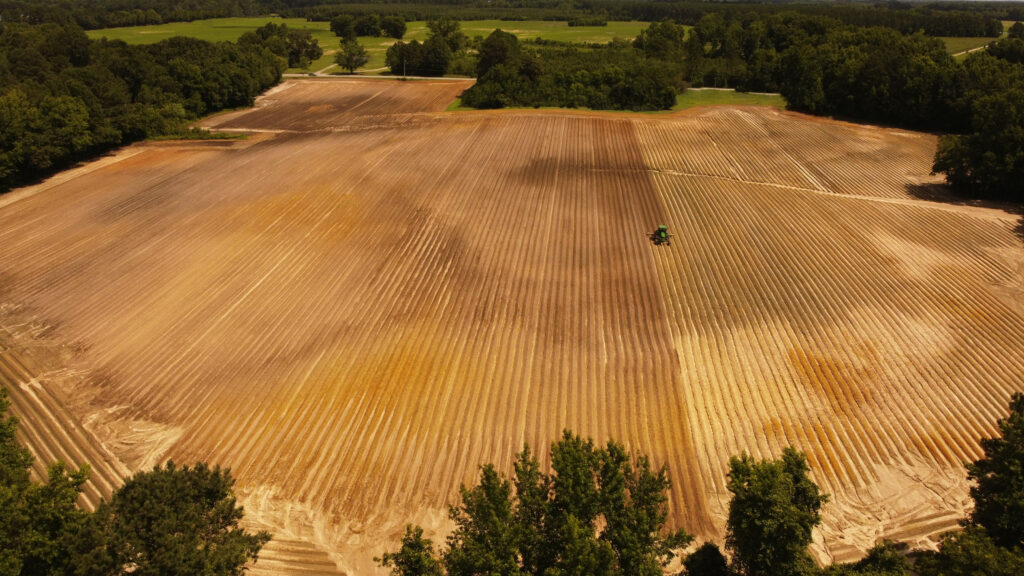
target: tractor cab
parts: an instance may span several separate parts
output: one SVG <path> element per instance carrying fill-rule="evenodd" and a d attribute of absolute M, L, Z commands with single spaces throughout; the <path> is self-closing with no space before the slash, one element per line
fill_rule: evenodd
<path fill-rule="evenodd" d="M 665 244 L 670 246 L 671 244 L 670 240 L 672 235 L 668 231 L 666 225 L 659 225 L 655 231 L 651 233 L 650 238 L 655 245 Z"/>

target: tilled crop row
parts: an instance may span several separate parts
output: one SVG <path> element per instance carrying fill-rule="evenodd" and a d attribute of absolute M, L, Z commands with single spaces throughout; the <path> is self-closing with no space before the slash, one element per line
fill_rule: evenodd
<path fill-rule="evenodd" d="M 919 201 L 911 187 L 928 180 L 934 137 L 828 122 L 759 108 L 715 108 L 662 117 L 538 111 L 439 113 L 458 90 L 445 83 L 307 81 L 288 84 L 250 112 L 213 118 L 210 125 L 281 132 L 253 143 L 216 147 L 146 145 L 136 154 L 0 208 L 0 294 L 54 326 L 52 338 L 74 344 L 83 376 L 72 385 L 42 380 L 41 385 L 131 470 L 158 462 L 207 460 L 231 467 L 254 522 L 285 530 L 298 562 L 320 567 L 328 550 L 352 573 L 372 572 L 371 559 L 411 521 L 424 523 L 435 537 L 446 529 L 445 508 L 485 462 L 509 473 L 513 454 L 528 442 L 545 461 L 548 444 L 566 428 L 602 441 L 613 438 L 671 468 L 671 522 L 707 537 L 721 538 L 728 495 L 725 474 L 730 454 L 778 455 L 789 444 L 807 452 L 815 479 L 833 496 L 825 528 L 839 554 L 870 546 L 880 534 L 921 539 L 954 522 L 967 491 L 961 463 L 979 455 L 978 438 L 991 435 L 1009 396 L 1024 383 L 1024 313 L 1018 306 L 1022 249 L 1009 214 Z M 671 246 L 652 246 L 646 235 L 661 223 L 674 234 Z M 57 433 L 38 453 L 55 458 L 66 441 Z"/>

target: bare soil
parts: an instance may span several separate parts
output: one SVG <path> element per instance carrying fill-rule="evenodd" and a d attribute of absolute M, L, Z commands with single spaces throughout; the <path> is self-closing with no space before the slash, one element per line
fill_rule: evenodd
<path fill-rule="evenodd" d="M 541 451 L 566 428 L 603 441 L 612 437 L 670 467 L 672 523 L 721 542 L 728 497 L 724 482 L 729 456 L 743 451 L 769 458 L 791 444 L 808 453 L 815 480 L 832 496 L 814 551 L 820 559 L 850 560 L 883 536 L 927 546 L 962 515 L 969 502 L 963 462 L 979 456 L 978 438 L 992 435 L 1012 393 L 1024 389 L 1024 243 L 1015 232 L 1020 217 L 1003 211 L 923 201 L 907 191 L 939 181 L 928 173 L 937 140 L 929 135 L 833 122 L 764 108 L 705 108 L 664 116 L 540 111 L 443 113 L 464 84 L 310 79 L 286 83 L 253 109 L 210 118 L 211 128 L 268 132 L 244 142 L 143 144 L 0 201 L 0 385 L 11 388 L 26 440 L 41 459 L 91 463 L 97 472 L 83 500 L 91 506 L 126 474 L 169 458 L 185 463 L 203 459 L 232 468 L 250 521 L 278 534 L 256 570 L 264 574 L 329 571 L 332 564 L 350 574 L 376 574 L 371 558 L 395 544 L 407 522 L 421 523 L 438 540 L 448 528 L 444 511 L 484 462 L 507 471 L 525 441 Z M 652 247 L 645 235 L 660 223 L 676 234 L 670 247 Z"/>

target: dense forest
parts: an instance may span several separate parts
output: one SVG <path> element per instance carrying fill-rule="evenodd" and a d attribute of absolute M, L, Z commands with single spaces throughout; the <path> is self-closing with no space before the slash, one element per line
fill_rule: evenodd
<path fill-rule="evenodd" d="M 0 29 L 0 191 L 61 169 L 76 161 L 139 139 L 181 132 L 189 121 L 221 109 L 251 105 L 256 95 L 279 82 L 283 69 L 320 56 L 321 50 L 308 33 L 272 24 L 243 36 L 237 43 L 212 43 L 180 36 L 147 46 L 131 46 L 121 42 L 91 41 L 77 25 L 48 23 L 38 25 L 4 22 Z"/>

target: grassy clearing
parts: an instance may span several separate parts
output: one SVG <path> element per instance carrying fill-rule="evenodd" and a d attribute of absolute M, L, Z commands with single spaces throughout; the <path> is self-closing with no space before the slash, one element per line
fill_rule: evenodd
<path fill-rule="evenodd" d="M 716 106 L 741 105 L 766 106 L 785 109 L 786 101 L 781 95 L 773 94 L 761 94 L 743 93 L 732 90 L 706 89 L 691 89 L 677 96 L 676 105 L 671 109 L 675 111 L 700 106 Z"/>
<path fill-rule="evenodd" d="M 151 44 L 175 36 L 187 36 L 214 42 L 221 41 L 235 41 L 243 34 L 269 23 L 286 24 L 291 28 L 309 30 L 325 52 L 324 56 L 303 69 L 288 69 L 289 73 L 316 72 L 334 63 L 333 52 L 338 48 L 339 40 L 329 29 L 329 22 L 309 22 L 301 18 L 268 17 L 223 18 L 157 25 L 103 29 L 87 31 L 88 36 L 93 39 L 104 38 L 122 40 L 130 44 Z M 604 43 L 616 38 L 632 39 L 649 24 L 644 22 L 610 22 L 605 27 L 569 27 L 567 22 L 482 20 L 461 22 L 462 30 L 470 37 L 487 35 L 497 27 L 516 35 L 521 39 L 541 38 L 574 43 Z M 361 71 L 378 71 L 385 66 L 385 52 L 396 40 L 389 38 L 361 37 L 357 40 L 369 51 L 370 61 Z M 408 30 L 403 40 L 425 40 L 428 32 L 425 21 L 407 22 Z M 342 72 L 333 68 L 330 72 Z"/>
<path fill-rule="evenodd" d="M 941 37 L 940 39 L 945 43 L 948 54 L 955 54 L 987 45 L 995 39 L 987 37 Z"/>
<path fill-rule="evenodd" d="M 1003 32 L 999 37 L 995 39 L 987 37 L 939 37 L 945 44 L 948 53 L 955 55 L 957 60 L 962 60 L 967 57 L 964 52 L 987 45 L 998 39 L 1006 38 L 1010 27 L 1016 22 L 1014 21 L 1001 21 L 1003 26 Z"/>
<path fill-rule="evenodd" d="M 457 98 L 450 104 L 449 104 L 445 110 L 447 112 L 470 111 L 475 109 L 470 107 L 464 106 L 462 102 L 461 98 Z"/>

